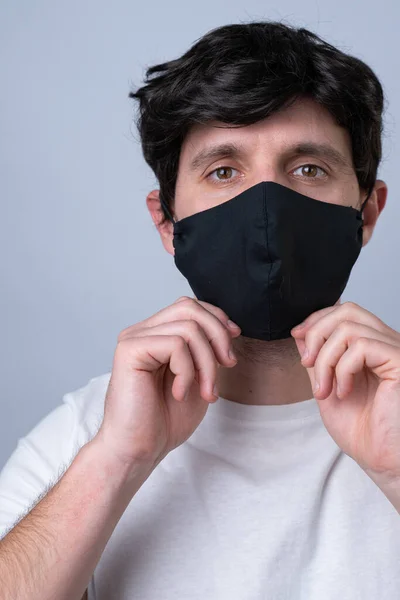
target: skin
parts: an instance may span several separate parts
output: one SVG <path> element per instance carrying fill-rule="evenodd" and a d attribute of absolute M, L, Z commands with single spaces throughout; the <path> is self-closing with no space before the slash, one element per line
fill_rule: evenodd
<path fill-rule="evenodd" d="M 114 357 L 112 373 L 105 400 L 104 418 L 98 433 L 83 449 L 59 483 L 0 543 L 0 579 L 13 597 L 27 597 L 35 583 L 35 597 L 57 597 L 71 581 L 70 570 L 54 577 L 54 539 L 61 539 L 61 547 L 68 547 L 78 519 L 83 533 L 72 545 L 75 562 L 73 582 L 76 596 L 82 592 L 116 524 L 134 495 L 165 456 L 189 438 L 204 417 L 209 403 L 216 400 L 211 389 L 216 375 L 220 393 L 226 399 L 249 404 L 285 404 L 316 397 L 326 429 L 338 446 L 366 472 L 400 513 L 400 334 L 363 308 L 351 303 L 329 307 L 310 315 L 301 326 L 292 331 L 292 339 L 274 342 L 263 342 L 244 338 L 238 329 L 232 329 L 225 314 L 219 308 L 188 298 L 180 298 L 172 305 L 120 332 Z M 345 131 L 337 127 L 327 112 L 310 101 L 303 101 L 262 122 L 241 129 L 221 127 L 216 123 L 194 128 L 189 134 L 182 149 L 174 209 L 175 217 L 179 219 L 226 201 L 245 189 L 263 180 L 273 180 L 322 201 L 360 207 L 365 195 L 359 188 L 351 162 L 350 141 Z M 240 159 L 222 157 L 196 172 L 190 169 L 191 160 L 202 147 L 216 141 L 240 141 L 246 149 Z M 304 141 L 329 144 L 343 155 L 346 163 L 337 168 L 316 156 L 294 156 L 289 147 Z M 378 218 L 386 203 L 387 189 L 384 181 L 378 181 L 364 212 L 364 245 L 370 240 Z M 174 254 L 172 223 L 164 221 L 157 189 L 147 196 L 147 205 L 167 252 Z M 220 166 L 232 167 L 218 172 L 231 182 L 215 185 L 205 175 Z M 329 176 L 313 168 L 298 169 L 308 163 L 327 169 Z M 229 353 L 233 342 L 239 360 L 235 361 Z M 98 510 L 93 510 L 93 488 L 98 499 Z M 21 564 L 28 565 L 26 578 L 21 577 Z M 51 509 L 62 502 L 55 517 Z M 79 495 L 70 494 L 71 490 L 85 491 Z M 40 563 L 38 568 L 38 539 L 40 543 Z M 90 511 L 85 505 L 89 497 Z"/>
<path fill-rule="evenodd" d="M 246 189 L 261 181 L 274 181 L 320 201 L 360 208 L 367 195 L 365 190 L 360 189 L 352 161 L 351 140 L 346 130 L 338 126 L 328 111 L 310 99 L 301 99 L 278 113 L 253 125 L 237 128 L 218 122 L 194 126 L 189 132 L 181 149 L 173 211 L 176 221 L 227 201 Z M 218 367 L 217 388 L 222 397 L 245 404 L 286 404 L 302 401 L 314 397 L 311 380 L 303 364 L 295 340 L 260 341 L 240 336 L 232 341 L 239 362 L 232 368 Z M 370 241 L 379 216 L 386 204 L 387 187 L 384 181 L 378 180 L 364 210 L 363 247 Z M 159 198 L 159 189 L 149 192 L 146 200 L 148 209 L 167 253 L 174 255 L 172 222 L 164 220 Z M 191 162 L 198 152 L 210 144 L 233 142 L 243 145 L 242 155 L 234 157 L 221 156 L 210 159 L 196 170 L 191 169 Z M 293 147 L 302 142 L 328 144 L 341 154 L 345 164 L 336 164 L 330 157 L 293 153 Z"/>

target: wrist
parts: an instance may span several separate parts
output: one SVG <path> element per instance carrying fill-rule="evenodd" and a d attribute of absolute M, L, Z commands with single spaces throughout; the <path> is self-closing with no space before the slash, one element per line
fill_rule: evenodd
<path fill-rule="evenodd" d="M 97 434 L 91 441 L 81 448 L 82 459 L 88 460 L 97 471 L 97 475 L 106 483 L 110 491 L 112 490 L 118 495 L 131 499 L 145 481 L 150 476 L 156 465 L 152 462 L 141 457 L 127 461 L 119 460 L 110 450 L 104 442 L 101 436 Z"/>

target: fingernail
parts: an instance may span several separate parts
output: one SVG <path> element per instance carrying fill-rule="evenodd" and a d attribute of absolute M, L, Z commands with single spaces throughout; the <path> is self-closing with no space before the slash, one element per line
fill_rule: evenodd
<path fill-rule="evenodd" d="M 308 348 L 307 349 L 306 347 L 304 351 L 302 357 L 303 360 L 308 358 L 309 354 L 309 352 Z"/>
<path fill-rule="evenodd" d="M 213 388 L 213 393 L 217 398 L 219 397 L 219 393 L 217 385 L 215 384 Z"/>
<path fill-rule="evenodd" d="M 237 361 L 237 359 L 236 355 L 233 350 L 234 349 L 230 349 L 229 352 L 229 358 L 233 360 Z"/>
<path fill-rule="evenodd" d="M 240 328 L 237 324 L 230 320 L 229 319 L 227 323 L 230 328 L 235 329 L 240 329 Z"/>
<path fill-rule="evenodd" d="M 314 384 L 314 392 L 317 393 L 320 387 L 319 383 L 316 381 Z"/>

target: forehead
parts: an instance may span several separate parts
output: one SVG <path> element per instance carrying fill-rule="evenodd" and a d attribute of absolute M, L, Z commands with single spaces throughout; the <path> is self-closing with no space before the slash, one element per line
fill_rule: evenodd
<path fill-rule="evenodd" d="M 352 163 L 351 142 L 349 133 L 337 124 L 328 110 L 311 99 L 298 99 L 289 107 L 251 125 L 240 127 L 235 127 L 219 121 L 211 121 L 207 123 L 194 125 L 187 134 L 181 149 L 181 162 L 186 163 L 200 149 L 212 143 L 235 141 L 240 143 L 249 153 L 261 151 L 268 154 L 276 153 L 290 145 L 297 144 L 305 140 L 330 144 L 347 156 L 350 164 Z"/>

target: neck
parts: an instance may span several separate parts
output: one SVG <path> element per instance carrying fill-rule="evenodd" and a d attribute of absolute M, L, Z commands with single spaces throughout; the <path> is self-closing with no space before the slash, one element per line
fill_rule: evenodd
<path fill-rule="evenodd" d="M 233 346 L 238 358 L 238 362 L 235 367 L 230 368 L 220 367 L 217 381 L 220 397 L 243 404 L 264 405 L 274 405 L 289 404 L 313 398 L 313 393 L 309 377 L 306 368 L 302 366 L 295 342 L 292 338 L 267 342 L 241 336 L 233 340 Z"/>

